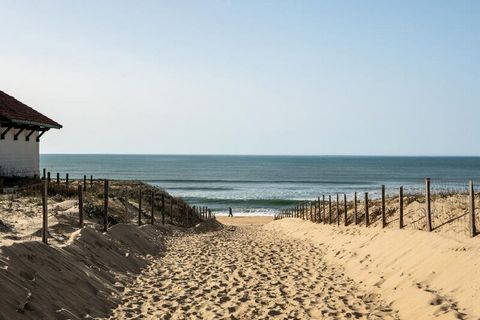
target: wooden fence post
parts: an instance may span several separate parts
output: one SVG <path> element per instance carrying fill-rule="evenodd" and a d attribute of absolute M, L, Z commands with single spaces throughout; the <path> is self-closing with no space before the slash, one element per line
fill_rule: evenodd
<path fill-rule="evenodd" d="M 328 223 L 331 224 L 332 222 L 332 210 L 331 195 L 329 195 L 329 216 Z"/>
<path fill-rule="evenodd" d="M 367 228 L 370 224 L 369 215 L 369 207 L 368 196 L 368 192 L 365 192 L 365 224 Z"/>
<path fill-rule="evenodd" d="M 340 223 L 340 219 L 339 202 L 339 195 L 337 192 L 336 197 L 336 214 L 337 224 L 339 227 Z"/>
<path fill-rule="evenodd" d="M 57 185 L 60 185 L 60 173 L 57 172 L 56 177 L 56 181 Z"/>
<path fill-rule="evenodd" d="M 426 178 L 425 182 L 426 184 L 426 206 L 427 226 L 427 231 L 430 232 L 432 231 L 432 227 L 431 208 L 431 202 L 430 183 L 430 178 Z"/>
<path fill-rule="evenodd" d="M 470 214 L 470 235 L 471 237 L 475 237 L 477 233 L 476 226 L 475 207 L 475 200 L 474 185 L 472 180 L 470 180 L 469 183 L 469 192 L 470 204 L 469 208 Z"/>
<path fill-rule="evenodd" d="M 70 174 L 66 173 L 66 193 L 68 197 L 69 194 L 69 175 Z"/>
<path fill-rule="evenodd" d="M 386 226 L 386 213 L 385 196 L 385 185 L 382 185 L 381 192 L 381 204 L 382 224 L 382 228 L 385 228 Z"/>
<path fill-rule="evenodd" d="M 348 225 L 348 221 L 347 204 L 347 198 L 345 193 L 344 195 L 344 226 L 347 226 Z"/>
<path fill-rule="evenodd" d="M 86 191 L 87 189 L 87 177 L 88 176 L 84 175 L 83 184 L 83 191 Z"/>
<path fill-rule="evenodd" d="M 313 203 L 314 202 L 310 201 L 310 221 L 313 221 Z"/>
<path fill-rule="evenodd" d="M 173 203 L 174 199 L 172 198 L 170 198 L 170 222 L 173 226 L 174 223 L 172 222 L 174 222 L 173 217 Z"/>
<path fill-rule="evenodd" d="M 104 200 L 103 225 L 103 230 L 105 233 L 108 229 L 108 214 L 109 194 L 109 183 L 108 179 L 105 179 L 104 182 Z"/>
<path fill-rule="evenodd" d="M 403 186 L 400 186 L 399 193 L 399 227 L 401 230 L 404 226 L 404 212 L 403 193 Z"/>
<path fill-rule="evenodd" d="M 142 210 L 142 190 L 140 187 L 139 194 L 139 200 L 138 217 L 138 226 L 141 226 L 142 224 L 142 212 L 141 214 Z"/>
<path fill-rule="evenodd" d="M 125 206 L 125 223 L 129 223 L 129 213 L 128 209 L 129 205 L 128 193 L 128 189 L 126 187 L 124 190 Z"/>
<path fill-rule="evenodd" d="M 162 210 L 162 225 L 166 224 L 165 223 L 165 196 L 163 192 L 162 194 L 161 202 Z"/>
<path fill-rule="evenodd" d="M 323 222 L 324 224 L 328 223 L 326 221 L 326 208 L 325 199 L 325 195 L 322 195 L 322 210 L 323 208 L 322 217 Z"/>
<path fill-rule="evenodd" d="M 47 174 L 47 180 L 50 185 L 51 179 L 51 174 L 49 171 Z"/>
<path fill-rule="evenodd" d="M 79 228 L 83 228 L 84 224 L 83 209 L 83 189 L 81 184 L 79 184 L 78 187 L 78 199 L 79 217 Z"/>
<path fill-rule="evenodd" d="M 358 225 L 358 219 L 357 202 L 357 192 L 354 192 L 354 224 L 357 225 Z"/>
<path fill-rule="evenodd" d="M 155 196 L 155 192 L 153 189 L 151 192 L 151 224 L 154 225 L 154 206 Z"/>
<path fill-rule="evenodd" d="M 48 203 L 47 186 L 47 182 L 44 180 L 42 183 L 42 214 L 43 212 L 42 219 L 42 242 L 46 244 L 48 244 Z"/>
<path fill-rule="evenodd" d="M 46 168 L 43 168 L 43 171 L 42 180 L 46 180 Z"/>
<path fill-rule="evenodd" d="M 185 204 L 183 202 L 180 207 L 180 210 L 181 214 L 180 214 L 183 227 L 187 227 L 187 216 L 185 208 Z"/>
<path fill-rule="evenodd" d="M 94 187 L 93 186 L 93 177 L 91 174 L 90 179 L 90 188 Z"/>
<path fill-rule="evenodd" d="M 318 209 L 317 216 L 317 223 L 320 223 L 321 221 L 321 202 L 320 197 L 318 197 L 317 206 L 318 204 L 317 211 Z"/>

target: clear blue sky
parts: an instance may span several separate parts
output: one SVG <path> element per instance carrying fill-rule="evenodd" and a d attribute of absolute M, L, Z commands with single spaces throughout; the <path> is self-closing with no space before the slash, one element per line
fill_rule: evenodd
<path fill-rule="evenodd" d="M 41 152 L 72 153 L 123 153 L 296 154 L 411 155 L 480 155 L 480 1 L 109 1 L 2 1 L 0 5 L 0 88 L 63 124 L 65 129 L 48 133 L 42 143 Z"/>

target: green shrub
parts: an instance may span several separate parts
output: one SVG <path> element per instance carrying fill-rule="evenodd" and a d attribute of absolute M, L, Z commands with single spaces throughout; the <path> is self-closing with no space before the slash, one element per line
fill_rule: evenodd
<path fill-rule="evenodd" d="M 84 206 L 84 213 L 88 215 L 89 218 L 92 218 L 103 219 L 103 206 L 101 205 L 97 205 L 93 203 L 86 203 Z M 109 215 L 108 218 L 108 224 L 110 225 L 114 225 L 119 223 L 119 221 L 117 217 Z"/>
<path fill-rule="evenodd" d="M 84 213 L 88 215 L 88 217 L 93 218 L 99 218 L 103 217 L 103 208 L 101 205 L 97 205 L 93 203 L 85 203 L 84 208 L 83 206 L 84 212 Z"/>

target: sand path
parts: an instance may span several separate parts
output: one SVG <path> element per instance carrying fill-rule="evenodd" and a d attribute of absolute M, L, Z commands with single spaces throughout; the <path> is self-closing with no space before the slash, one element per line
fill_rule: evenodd
<path fill-rule="evenodd" d="M 114 312 L 113 319 L 263 319 L 267 318 L 284 319 L 350 319 L 354 318 L 383 319 L 397 318 L 397 314 L 374 294 L 360 290 L 355 282 L 347 277 L 339 270 L 325 263 L 320 248 L 307 242 L 291 239 L 265 230 L 260 226 L 228 226 L 220 231 L 201 234 L 178 234 L 169 239 L 165 256 L 153 260 L 132 285 L 125 290 L 122 304 Z"/>

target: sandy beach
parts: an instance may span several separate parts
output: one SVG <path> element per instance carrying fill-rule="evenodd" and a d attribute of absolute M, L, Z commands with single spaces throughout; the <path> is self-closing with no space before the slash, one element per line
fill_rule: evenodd
<path fill-rule="evenodd" d="M 266 224 L 273 221 L 273 216 L 237 216 L 231 217 L 221 216 L 217 216 L 216 219 L 223 224 L 227 225 L 238 226 L 248 225 L 253 226 L 265 225 Z"/>
<path fill-rule="evenodd" d="M 70 199 L 51 199 L 52 213 L 49 218 L 52 228 L 50 245 L 46 246 L 39 242 L 38 206 L 34 199 L 20 197 L 14 201 L 3 200 L 0 258 L 1 319 L 37 319 L 41 318 L 78 319 L 91 317 L 99 319 L 479 319 L 480 279 L 478 271 L 480 252 L 478 238 L 470 238 L 460 235 L 453 238 L 449 225 L 431 233 L 420 230 L 395 228 L 395 221 L 384 230 L 376 222 L 372 227 L 326 225 L 293 218 L 274 221 L 272 216 L 218 216 L 216 220 L 202 222 L 191 228 L 159 224 L 138 226 L 133 222 L 114 224 L 107 233 L 102 233 L 95 218 L 88 218 L 86 227 L 79 229 L 74 225 L 78 214 L 77 203 Z M 450 215 L 457 216 L 458 199 L 454 196 L 441 199 Z M 119 199 L 112 199 L 112 206 L 120 218 L 124 214 Z M 134 219 L 136 203 L 131 202 L 131 214 Z"/>
<path fill-rule="evenodd" d="M 324 258 L 328 263 L 336 265 L 363 287 L 381 296 L 399 315 L 403 319 L 480 319 L 480 274 L 478 268 L 480 264 L 480 244 L 478 238 L 452 238 L 449 233 L 429 233 L 417 230 L 398 230 L 380 228 L 348 227 L 318 224 L 293 218 L 276 221 L 264 227 L 268 230 L 298 240 L 306 241 L 322 248 Z"/>
<path fill-rule="evenodd" d="M 261 226 L 272 218 L 258 217 L 248 217 L 228 218 L 223 217 L 219 220 L 231 224 L 214 233 L 189 234 L 179 235 L 167 240 L 165 256 L 152 261 L 131 286 L 126 288 L 122 298 L 122 303 L 115 311 L 111 319 L 135 319 L 139 318 L 172 319 L 310 319 L 333 318 L 341 319 L 358 318 L 381 319 L 395 319 L 399 316 L 378 295 L 363 289 L 340 269 L 326 263 L 322 249 L 310 243 L 284 236 L 265 229 Z"/>

